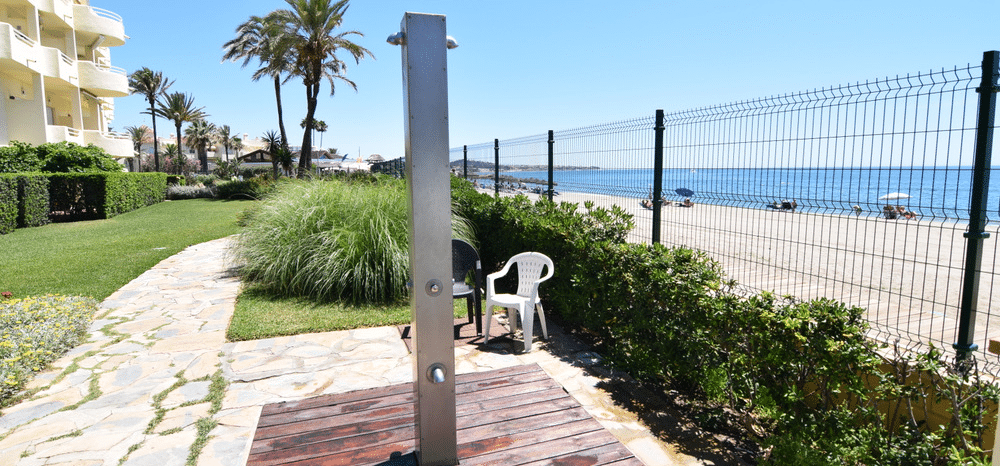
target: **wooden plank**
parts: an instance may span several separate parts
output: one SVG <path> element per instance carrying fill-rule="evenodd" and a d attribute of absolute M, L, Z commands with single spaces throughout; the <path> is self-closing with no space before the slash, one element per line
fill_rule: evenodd
<path fill-rule="evenodd" d="M 344 416 L 360 413 L 367 413 L 395 407 L 404 404 L 413 404 L 414 394 L 410 392 L 401 394 L 389 395 L 379 398 L 375 398 L 315 407 L 307 410 L 299 410 L 273 414 L 266 416 L 262 416 L 257 428 L 268 427 L 329 417 Z"/>
<path fill-rule="evenodd" d="M 607 465 L 624 466 L 629 464 L 643 466 L 629 450 L 610 435 L 604 432 L 606 436 L 610 438 L 611 443 L 592 448 L 580 450 L 572 449 L 563 454 L 524 463 L 520 466 L 564 465 L 568 466 L 585 465 Z"/>
<path fill-rule="evenodd" d="M 578 433 L 574 430 L 567 430 L 555 438 L 550 431 L 532 431 L 506 436 L 496 437 L 459 445 L 459 453 L 463 465 L 490 464 L 499 464 L 513 466 L 544 459 L 543 464 L 551 464 L 552 458 L 574 456 L 579 452 L 618 442 L 604 430 Z M 580 464 L 601 464 L 594 461 Z M 621 459 L 621 455 L 612 455 L 617 459 Z"/>
<path fill-rule="evenodd" d="M 265 405 L 262 410 L 261 417 L 280 413 L 301 410 L 312 409 L 318 407 L 377 398 L 390 395 L 413 392 L 412 383 L 405 383 L 390 386 L 335 394 L 322 395 L 306 399 Z"/>
<path fill-rule="evenodd" d="M 463 465 L 479 464 L 530 465 L 554 464 L 625 465 L 642 464 L 537 365 L 533 364 L 482 373 L 464 374 L 456 377 L 458 438 L 459 457 Z M 415 428 L 412 383 L 265 406 L 252 446 L 247 465 L 414 465 Z"/>
<path fill-rule="evenodd" d="M 356 465 L 383 459 L 387 459 L 388 455 L 382 452 L 412 452 L 414 448 L 415 429 L 412 420 L 409 424 L 397 426 L 394 430 L 384 431 L 354 436 L 326 442 L 306 444 L 284 449 L 257 453 L 251 453 L 247 465 L 256 465 L 294 464 L 309 459 L 323 458 L 322 462 L 309 464 L 333 464 Z"/>

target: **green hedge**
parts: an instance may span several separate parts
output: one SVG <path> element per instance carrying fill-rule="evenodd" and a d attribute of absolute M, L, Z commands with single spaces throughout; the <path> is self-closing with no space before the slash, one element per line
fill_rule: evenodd
<path fill-rule="evenodd" d="M 0 174 L 0 234 L 6 234 L 16 228 L 30 227 L 43 225 L 49 222 L 48 216 L 49 212 L 48 179 L 45 174 L 35 173 L 16 173 L 14 174 Z"/>
<path fill-rule="evenodd" d="M 49 179 L 45 174 L 37 173 L 27 173 L 15 175 L 18 179 L 18 228 L 42 226 L 49 223 Z"/>
<path fill-rule="evenodd" d="M 165 199 L 167 183 L 165 174 L 151 172 L 147 173 L 112 173 L 106 175 L 106 192 L 104 209 L 107 217 L 111 217 L 117 215 L 161 202 Z"/>
<path fill-rule="evenodd" d="M 64 220 L 104 219 L 162 201 L 165 199 L 167 174 L 162 173 L 60 173 L 49 175 L 50 185 L 50 204 L 53 215 Z"/>
<path fill-rule="evenodd" d="M 609 362 L 651 388 L 681 393 L 703 428 L 730 433 L 735 431 L 771 454 L 769 458 L 756 457 L 764 465 L 811 465 L 988 464 L 984 441 L 992 431 L 989 418 L 996 410 L 984 407 L 998 398 L 998 388 L 974 373 L 958 374 L 944 370 L 942 352 L 934 350 L 917 358 L 902 356 L 885 360 L 876 345 L 865 337 L 867 326 L 862 309 L 823 299 L 801 302 L 767 293 L 751 296 L 739 295 L 718 264 L 702 253 L 686 249 L 624 243 L 625 234 L 632 228 L 632 217 L 618 208 L 607 209 L 544 201 L 530 202 L 526 197 L 496 198 L 473 191 L 467 182 L 455 179 L 451 188 L 459 212 L 473 223 L 485 273 L 496 271 L 512 254 L 532 250 L 549 255 L 555 263 L 555 275 L 538 289 L 547 310 L 555 311 L 569 329 L 588 336 Z M 947 425 L 926 421 L 927 405 L 943 401 L 952 415 Z M 912 386 L 919 370 L 934 382 L 929 392 Z M 498 285 L 500 292 L 512 288 L 511 282 Z"/>
<path fill-rule="evenodd" d="M 18 208 L 17 185 L 17 179 L 10 175 L 0 175 L 0 234 L 5 234 L 14 230 L 17 225 Z"/>

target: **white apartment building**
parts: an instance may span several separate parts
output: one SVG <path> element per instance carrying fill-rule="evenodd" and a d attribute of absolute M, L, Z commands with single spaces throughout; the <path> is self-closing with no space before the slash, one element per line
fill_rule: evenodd
<path fill-rule="evenodd" d="M 114 97 L 126 97 L 129 92 L 127 73 L 123 69 L 111 66 L 110 48 L 123 45 L 126 39 L 122 18 L 114 13 L 88 5 L 90 0 L 0 0 L 0 147 L 17 140 L 34 145 L 65 141 L 83 145 L 94 144 L 120 160 L 133 157 L 133 149 L 129 137 L 107 131 L 114 116 Z"/>

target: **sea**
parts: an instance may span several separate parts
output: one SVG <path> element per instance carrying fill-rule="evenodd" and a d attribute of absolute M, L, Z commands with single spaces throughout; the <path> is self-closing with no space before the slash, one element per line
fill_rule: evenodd
<path fill-rule="evenodd" d="M 764 209 L 776 202 L 795 199 L 799 211 L 833 214 L 856 214 L 855 206 L 860 207 L 860 215 L 881 216 L 884 205 L 903 206 L 921 217 L 948 222 L 968 222 L 973 182 L 972 166 L 934 167 L 820 168 L 728 168 L 664 169 L 662 180 L 663 197 L 669 201 L 679 201 L 689 197 L 697 203 Z M 653 169 L 580 169 L 582 170 L 554 170 L 555 191 L 591 193 L 634 198 L 638 201 L 649 197 L 653 186 Z M 1000 223 L 1000 167 L 992 167 L 989 178 L 996 181 L 987 190 L 985 210 L 988 223 Z M 500 174 L 522 179 L 547 180 L 547 171 L 505 171 Z M 539 184 L 526 182 L 527 189 L 535 189 Z M 480 180 L 481 185 L 492 185 L 490 180 Z M 689 196 L 681 196 L 685 189 L 694 193 Z"/>

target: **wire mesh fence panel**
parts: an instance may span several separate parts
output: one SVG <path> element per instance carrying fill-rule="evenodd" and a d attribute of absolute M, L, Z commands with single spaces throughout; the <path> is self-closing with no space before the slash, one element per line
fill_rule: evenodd
<path fill-rule="evenodd" d="M 940 348 L 955 341 L 965 244 L 962 235 L 967 225 L 976 110 L 976 68 L 968 67 L 751 101 L 667 115 L 665 164 L 700 192 L 698 213 L 676 211 L 665 215 L 664 243 L 705 250 L 723 264 L 729 276 L 750 289 L 772 291 L 801 299 L 830 298 L 867 309 L 873 337 L 889 342 L 899 339 L 905 346 L 916 347 L 932 342 Z M 983 325 L 979 341 L 984 345 L 995 330 Z M 980 309 L 987 309 L 992 297 L 983 292 Z"/>
<path fill-rule="evenodd" d="M 660 225 L 661 243 L 703 250 L 722 264 L 727 274 L 747 292 L 771 291 L 799 299 L 830 298 L 867 309 L 873 339 L 917 349 L 932 345 L 949 348 L 957 337 L 973 176 L 980 66 L 960 67 L 665 114 Z M 647 244 L 652 240 L 655 120 L 651 117 L 555 132 L 553 172 L 559 200 L 620 206 L 635 216 L 636 226 L 628 241 Z M 993 186 L 987 193 L 987 232 L 992 235 L 983 248 L 975 337 L 978 358 L 993 374 L 1000 374 L 1000 361 L 989 350 L 992 340 L 1000 340 L 1000 320 L 994 318 L 991 304 L 998 301 L 995 239 L 1000 220 L 1000 190 Z M 499 142 L 501 170 L 510 177 L 546 179 L 543 169 L 546 135 Z M 469 160 L 493 162 L 494 143 L 468 146 Z"/>
<path fill-rule="evenodd" d="M 653 118 L 649 117 L 622 121 L 571 130 L 554 132 L 554 177 L 558 185 L 556 189 L 559 194 L 554 200 L 578 203 L 582 209 L 585 201 L 591 201 L 595 206 L 609 208 L 616 205 L 635 215 L 637 226 L 629 236 L 629 241 L 649 243 L 650 239 L 651 211 L 641 203 L 651 196 L 653 177 Z"/>

